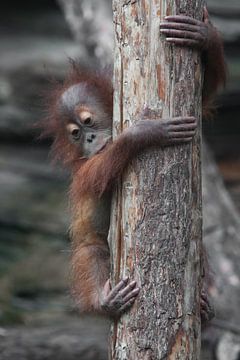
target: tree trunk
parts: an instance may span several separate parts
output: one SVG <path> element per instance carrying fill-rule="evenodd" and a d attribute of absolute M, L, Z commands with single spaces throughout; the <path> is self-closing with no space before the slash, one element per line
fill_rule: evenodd
<path fill-rule="evenodd" d="M 182 13 L 200 19 L 202 15 L 202 1 L 184 0 L 137 1 L 113 0 L 113 6 L 115 30 L 114 109 L 114 131 L 115 135 L 141 117 L 141 113 L 146 106 L 164 118 L 185 115 L 196 115 L 199 120 L 199 130 L 193 144 L 161 149 L 152 149 L 144 153 L 131 163 L 116 191 L 113 206 L 109 239 L 112 256 L 112 277 L 114 282 L 126 274 L 136 279 L 141 288 L 139 296 L 130 312 L 113 325 L 110 348 L 111 358 L 115 360 L 158 359 L 199 359 L 200 346 L 199 292 L 201 279 L 200 268 L 200 254 L 202 230 L 200 156 L 201 80 L 201 64 L 198 52 L 169 45 L 159 36 L 159 24 L 166 14 L 177 14 Z"/>

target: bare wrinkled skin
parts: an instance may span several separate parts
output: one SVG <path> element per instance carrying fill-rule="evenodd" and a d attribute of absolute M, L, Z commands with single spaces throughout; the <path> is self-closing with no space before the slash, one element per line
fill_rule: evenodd
<path fill-rule="evenodd" d="M 200 21 L 187 16 L 181 15 L 173 15 L 165 17 L 165 21 L 160 24 L 160 33 L 166 35 L 166 41 L 173 44 L 181 46 L 193 47 L 198 48 L 202 50 L 207 50 L 209 45 L 209 41 L 211 38 L 211 34 L 214 29 L 209 19 L 209 15 L 206 7 L 205 6 L 204 11 L 203 21 Z"/>
<path fill-rule="evenodd" d="M 131 307 L 135 300 L 140 290 L 137 286 L 136 280 L 129 283 L 129 278 L 123 278 L 112 290 L 110 284 L 110 280 L 107 281 L 103 289 L 101 296 L 100 304 L 102 311 L 112 317 L 118 317 L 129 308 Z"/>
<path fill-rule="evenodd" d="M 197 124 L 197 119 L 194 117 L 176 117 L 174 118 L 166 119 L 162 119 L 140 120 L 134 125 L 127 130 L 133 139 L 141 142 L 143 146 L 156 145 L 163 146 L 167 146 L 182 143 L 186 143 L 191 141 L 196 132 Z"/>

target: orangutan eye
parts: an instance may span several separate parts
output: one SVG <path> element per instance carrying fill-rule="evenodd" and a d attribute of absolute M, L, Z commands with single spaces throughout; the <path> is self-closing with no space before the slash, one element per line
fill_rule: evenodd
<path fill-rule="evenodd" d="M 85 125 L 88 126 L 92 126 L 94 122 L 93 119 L 92 113 L 88 111 L 85 110 L 80 112 L 79 117 L 81 122 L 85 127 Z"/>
<path fill-rule="evenodd" d="M 71 133 L 72 137 L 76 140 L 78 140 L 80 137 L 80 129 L 76 128 L 77 129 L 73 129 Z"/>
<path fill-rule="evenodd" d="M 92 118 L 91 117 L 87 117 L 84 121 L 83 119 L 83 123 L 86 125 L 91 125 L 92 123 Z"/>
<path fill-rule="evenodd" d="M 75 124 L 68 124 L 67 127 L 67 129 L 69 133 L 73 140 L 77 140 L 79 139 L 81 135 L 81 131 L 79 127 Z"/>

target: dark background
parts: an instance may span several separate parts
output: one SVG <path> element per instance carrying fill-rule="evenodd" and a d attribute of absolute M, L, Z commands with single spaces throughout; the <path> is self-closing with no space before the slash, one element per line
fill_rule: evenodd
<path fill-rule="evenodd" d="M 68 57 L 85 59 L 86 53 L 84 45 L 74 40 L 58 4 L 50 0 L 34 1 L 9 1 L 1 6 L 0 25 L 0 194 L 0 360 L 31 359 L 106 359 L 107 354 L 106 345 L 107 323 L 99 318 L 79 318 L 73 308 L 68 292 L 68 261 L 69 255 L 67 195 L 68 174 L 59 168 L 51 166 L 49 156 L 49 142 L 38 140 L 38 131 L 33 129 L 33 124 L 44 116 L 43 100 L 51 77 L 62 80 L 68 67 Z M 236 206 L 240 210 L 240 84 L 240 5 L 235 1 L 210 1 L 210 10 L 224 36 L 226 55 L 229 71 L 227 87 L 219 96 L 216 119 L 204 123 L 204 134 L 215 156 L 227 187 Z"/>

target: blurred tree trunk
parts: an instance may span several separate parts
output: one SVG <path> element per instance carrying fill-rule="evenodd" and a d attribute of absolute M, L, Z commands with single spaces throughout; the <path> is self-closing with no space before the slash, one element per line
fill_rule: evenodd
<path fill-rule="evenodd" d="M 87 59 L 80 59 L 89 64 L 95 65 L 100 62 L 103 65 L 112 63 L 113 47 L 112 24 L 112 17 L 111 0 L 58 0 L 59 3 L 65 14 L 66 19 L 74 36 L 77 41 L 85 46 Z"/>
<path fill-rule="evenodd" d="M 141 117 L 142 110 L 147 107 L 153 111 L 153 119 L 156 115 L 162 118 L 186 115 L 195 115 L 199 120 L 199 132 L 193 144 L 148 151 L 132 163 L 119 185 L 115 195 L 109 239 L 112 253 L 112 263 L 113 279 L 117 281 L 125 275 L 129 275 L 130 279 L 136 279 L 141 287 L 141 292 L 132 310 L 112 326 L 111 358 L 115 360 L 126 359 L 199 359 L 200 347 L 199 290 L 201 281 L 200 266 L 200 254 L 202 231 L 201 197 L 200 146 L 201 92 L 201 62 L 199 52 L 167 45 L 165 39 L 159 40 L 159 25 L 168 10 L 168 14 L 181 13 L 200 19 L 202 15 L 202 1 L 187 0 L 149 1 L 130 2 L 114 0 L 113 5 L 116 44 L 115 49 L 114 76 L 114 133 L 118 134 L 125 128 Z"/>
<path fill-rule="evenodd" d="M 240 356 L 240 314 L 239 310 L 240 288 L 240 223 L 239 214 L 233 202 L 225 188 L 221 177 L 212 156 L 210 149 L 205 145 L 203 149 L 203 232 L 204 244 L 206 248 L 213 273 L 213 283 L 210 289 L 210 293 L 214 301 L 214 305 L 216 310 L 216 316 L 210 323 L 203 336 L 203 343 L 205 352 L 202 359 L 212 359 L 212 353 L 216 351 L 215 356 L 217 360 L 239 360 Z"/>

